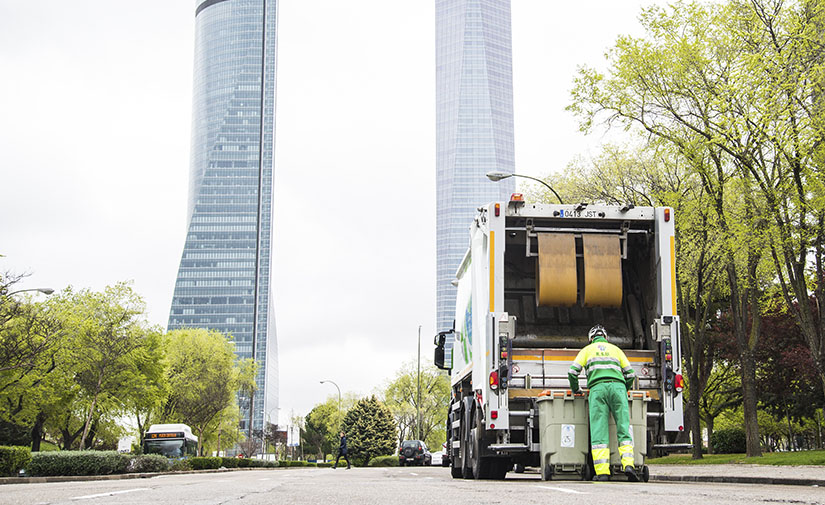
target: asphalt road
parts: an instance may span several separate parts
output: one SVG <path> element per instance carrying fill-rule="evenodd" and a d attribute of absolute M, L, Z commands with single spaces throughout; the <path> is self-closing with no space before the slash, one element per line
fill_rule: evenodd
<path fill-rule="evenodd" d="M 564 503 L 611 505 L 684 505 L 692 502 L 704 505 L 725 504 L 764 504 L 825 505 L 825 488 L 797 486 L 684 483 L 610 483 L 541 481 L 538 474 L 508 474 L 506 481 L 468 481 L 450 479 L 449 469 L 438 467 L 421 468 L 384 468 L 263 470 L 162 476 L 144 479 L 32 484 L 13 484 L 0 486 L 0 504 L 30 505 L 43 504 L 97 505 L 115 503 L 119 505 L 144 504 L 248 505 L 269 504 L 327 504 L 338 503 L 364 505 L 381 504 L 415 505 L 430 504 L 471 505 L 488 504 L 522 505 Z"/>

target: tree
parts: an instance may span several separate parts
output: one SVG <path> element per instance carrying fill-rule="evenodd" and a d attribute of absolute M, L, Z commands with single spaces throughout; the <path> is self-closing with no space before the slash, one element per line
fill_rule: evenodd
<path fill-rule="evenodd" d="M 348 448 L 351 458 L 356 465 L 366 465 L 373 457 L 392 454 L 395 450 L 396 426 L 391 411 L 374 396 L 361 400 L 345 414 L 342 430 L 348 435 Z"/>
<path fill-rule="evenodd" d="M 706 426 L 708 439 L 708 453 L 713 454 L 712 437 L 716 419 L 725 412 L 741 405 L 742 401 L 741 385 L 736 368 L 729 363 L 719 360 L 715 364 L 706 383 L 705 388 L 700 397 L 699 403 L 700 415 Z"/>
<path fill-rule="evenodd" d="M 329 398 L 326 402 L 317 405 L 305 416 L 305 429 L 303 433 L 303 443 L 306 451 L 317 455 L 319 459 L 324 459 L 325 455 L 333 453 L 338 439 L 338 428 L 340 424 L 337 398 Z"/>
<path fill-rule="evenodd" d="M 229 407 L 237 411 L 236 395 L 241 385 L 254 380 L 255 366 L 251 366 L 244 360 L 236 361 L 233 343 L 218 331 L 201 329 L 185 329 L 170 331 L 166 336 L 166 380 L 168 384 L 168 395 L 163 403 L 161 417 L 168 422 L 183 422 L 193 427 L 199 438 L 198 454 L 203 454 L 205 438 L 210 431 L 217 431 L 222 424 L 222 414 Z"/>
<path fill-rule="evenodd" d="M 759 190 L 762 181 L 752 173 L 760 146 L 765 143 L 763 135 L 752 135 L 753 115 L 744 121 L 741 111 L 752 111 L 763 96 L 753 95 L 759 88 L 752 79 L 754 51 L 747 47 L 747 37 L 742 37 L 742 26 L 750 23 L 753 10 L 737 2 L 707 5 L 678 3 L 666 8 L 654 7 L 644 10 L 641 19 L 648 38 L 621 37 L 611 55 L 609 77 L 589 68 L 582 69 L 575 83 L 573 110 L 582 120 L 582 128 L 589 131 L 597 122 L 644 130 L 648 135 L 673 146 L 699 176 L 705 191 L 711 200 L 722 239 L 722 259 L 727 279 L 728 302 L 733 320 L 741 368 L 748 456 L 761 455 L 758 435 L 756 378 L 754 354 L 760 335 L 760 300 L 762 296 L 766 245 L 771 241 L 767 217 L 772 205 L 769 196 Z M 768 119 L 765 115 L 756 124 Z"/>
<path fill-rule="evenodd" d="M 420 437 L 431 447 L 439 447 L 446 437 L 445 426 L 450 396 L 449 377 L 432 366 L 426 366 L 421 371 Z M 391 411 L 398 427 L 398 446 L 403 440 L 419 438 L 418 408 L 418 392 L 417 369 L 415 362 L 406 362 L 396 373 L 396 377 L 384 388 L 382 395 L 384 403 Z"/>

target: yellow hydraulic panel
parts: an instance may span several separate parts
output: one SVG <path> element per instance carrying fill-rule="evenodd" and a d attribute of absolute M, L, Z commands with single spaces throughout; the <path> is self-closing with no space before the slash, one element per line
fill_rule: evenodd
<path fill-rule="evenodd" d="M 622 302 L 622 287 L 621 254 L 619 237 L 615 235 L 585 234 L 582 237 L 584 262 L 584 305 L 590 307 L 620 307 Z"/>
<path fill-rule="evenodd" d="M 575 239 L 574 234 L 538 233 L 537 291 L 537 306 L 572 306 L 576 304 L 577 298 L 577 281 Z"/>

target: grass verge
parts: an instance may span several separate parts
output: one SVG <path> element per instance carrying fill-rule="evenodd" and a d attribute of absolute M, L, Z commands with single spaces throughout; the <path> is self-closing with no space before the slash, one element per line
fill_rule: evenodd
<path fill-rule="evenodd" d="M 645 463 L 653 465 L 697 465 L 720 464 L 755 464 L 789 466 L 812 465 L 820 465 L 825 466 L 825 450 L 765 453 L 760 457 L 749 458 L 744 454 L 720 454 L 704 455 L 702 459 L 695 460 L 688 454 L 669 455 L 665 457 L 648 459 Z"/>

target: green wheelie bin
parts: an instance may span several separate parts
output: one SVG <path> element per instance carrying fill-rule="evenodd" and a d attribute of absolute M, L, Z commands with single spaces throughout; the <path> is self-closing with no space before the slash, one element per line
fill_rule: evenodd
<path fill-rule="evenodd" d="M 588 464 L 589 444 L 589 425 L 585 393 L 574 394 L 571 390 L 553 389 L 544 391 L 540 394 L 537 400 L 539 419 L 539 432 L 541 471 L 542 480 L 561 479 L 591 480 L 593 471 Z"/>

